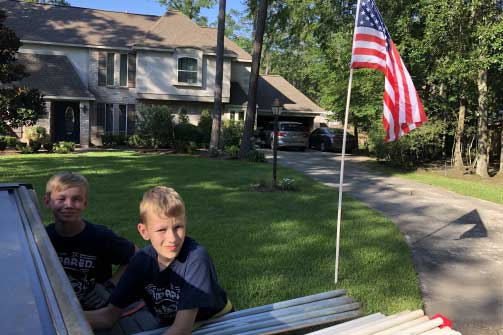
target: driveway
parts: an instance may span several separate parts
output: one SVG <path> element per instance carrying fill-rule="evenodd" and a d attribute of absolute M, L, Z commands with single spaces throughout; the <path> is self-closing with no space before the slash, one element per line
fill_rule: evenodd
<path fill-rule="evenodd" d="M 453 321 L 455 329 L 466 335 L 503 335 L 503 206 L 486 201 L 460 195 L 438 188 L 408 180 L 385 176 L 368 170 L 360 163 L 368 158 L 356 156 L 346 156 L 344 183 L 344 193 L 380 212 L 393 221 L 404 235 L 413 252 L 413 260 L 419 276 L 425 311 L 430 316 L 439 313 L 443 314 Z M 313 151 L 298 152 L 278 151 L 278 164 L 290 167 L 333 187 L 339 187 L 340 154 Z M 267 159 L 272 157 L 271 151 L 265 151 Z M 340 237 L 344 238 L 343 228 Z M 345 262 L 342 254 L 341 263 Z M 337 206 L 336 198 L 333 206 Z"/>

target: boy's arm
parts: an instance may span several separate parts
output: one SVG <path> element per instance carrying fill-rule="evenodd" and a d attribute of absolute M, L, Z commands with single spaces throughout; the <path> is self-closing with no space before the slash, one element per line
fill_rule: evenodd
<path fill-rule="evenodd" d="M 114 286 L 118 286 L 117 285 L 121 277 L 124 273 L 126 270 L 128 266 L 128 264 L 122 264 L 124 265 L 120 265 L 109 280 Z M 138 252 L 140 250 L 135 244 L 134 247 L 134 253 Z"/>
<path fill-rule="evenodd" d="M 93 330 L 97 330 L 108 329 L 112 327 L 119 319 L 122 313 L 122 309 L 115 306 L 109 303 L 107 306 L 97 310 L 89 311 L 84 312 L 87 319 Z"/>
<path fill-rule="evenodd" d="M 192 334 L 192 329 L 198 312 L 198 308 L 194 308 L 196 309 L 182 310 L 177 311 L 174 323 L 167 330 L 163 335 L 188 335 Z"/>

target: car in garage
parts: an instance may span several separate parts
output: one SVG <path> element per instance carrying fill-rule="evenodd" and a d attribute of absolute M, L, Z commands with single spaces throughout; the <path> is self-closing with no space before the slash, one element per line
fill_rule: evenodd
<path fill-rule="evenodd" d="M 278 148 L 297 148 L 301 150 L 305 150 L 307 148 L 308 144 L 309 133 L 306 131 L 305 127 L 302 123 L 298 122 L 286 121 L 278 121 Z M 274 122 L 269 122 L 266 126 L 264 130 L 264 139 L 266 147 L 273 148 L 274 132 Z"/>
<path fill-rule="evenodd" d="M 335 128 L 321 127 L 316 129 L 310 134 L 309 139 L 309 147 L 317 149 L 321 151 L 342 151 L 343 133 L 343 129 Z M 348 132 L 346 140 L 346 153 L 350 153 L 357 149 L 357 141 L 356 137 L 352 134 Z"/>

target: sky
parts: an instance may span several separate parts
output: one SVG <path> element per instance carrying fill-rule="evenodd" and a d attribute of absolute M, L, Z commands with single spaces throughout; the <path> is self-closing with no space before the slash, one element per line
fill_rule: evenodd
<path fill-rule="evenodd" d="M 129 13 L 163 15 L 165 11 L 165 7 L 160 5 L 157 0 L 66 0 L 73 6 L 91 8 L 118 11 L 126 11 Z M 215 22 L 218 14 L 218 3 L 214 8 L 201 10 L 201 15 L 208 17 L 208 23 Z M 226 0 L 226 11 L 228 11 L 232 8 L 239 10 L 243 10 L 244 6 L 241 0 Z"/>

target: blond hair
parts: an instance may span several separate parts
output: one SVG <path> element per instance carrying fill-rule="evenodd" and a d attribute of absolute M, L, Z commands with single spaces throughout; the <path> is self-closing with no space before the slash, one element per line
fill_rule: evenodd
<path fill-rule="evenodd" d="M 163 186 L 157 186 L 145 192 L 140 205 L 140 221 L 145 224 L 147 213 L 152 213 L 152 212 L 158 216 L 162 216 L 170 218 L 177 217 L 181 215 L 185 215 L 185 206 L 181 197 L 174 189 Z"/>
<path fill-rule="evenodd" d="M 88 193 L 89 188 L 89 184 L 86 178 L 81 174 L 68 171 L 63 171 L 65 172 L 60 172 L 52 176 L 48 181 L 46 185 L 46 194 L 50 194 L 55 191 L 57 192 L 66 190 L 66 189 L 74 187 L 80 187 L 85 190 L 86 198 Z"/>

